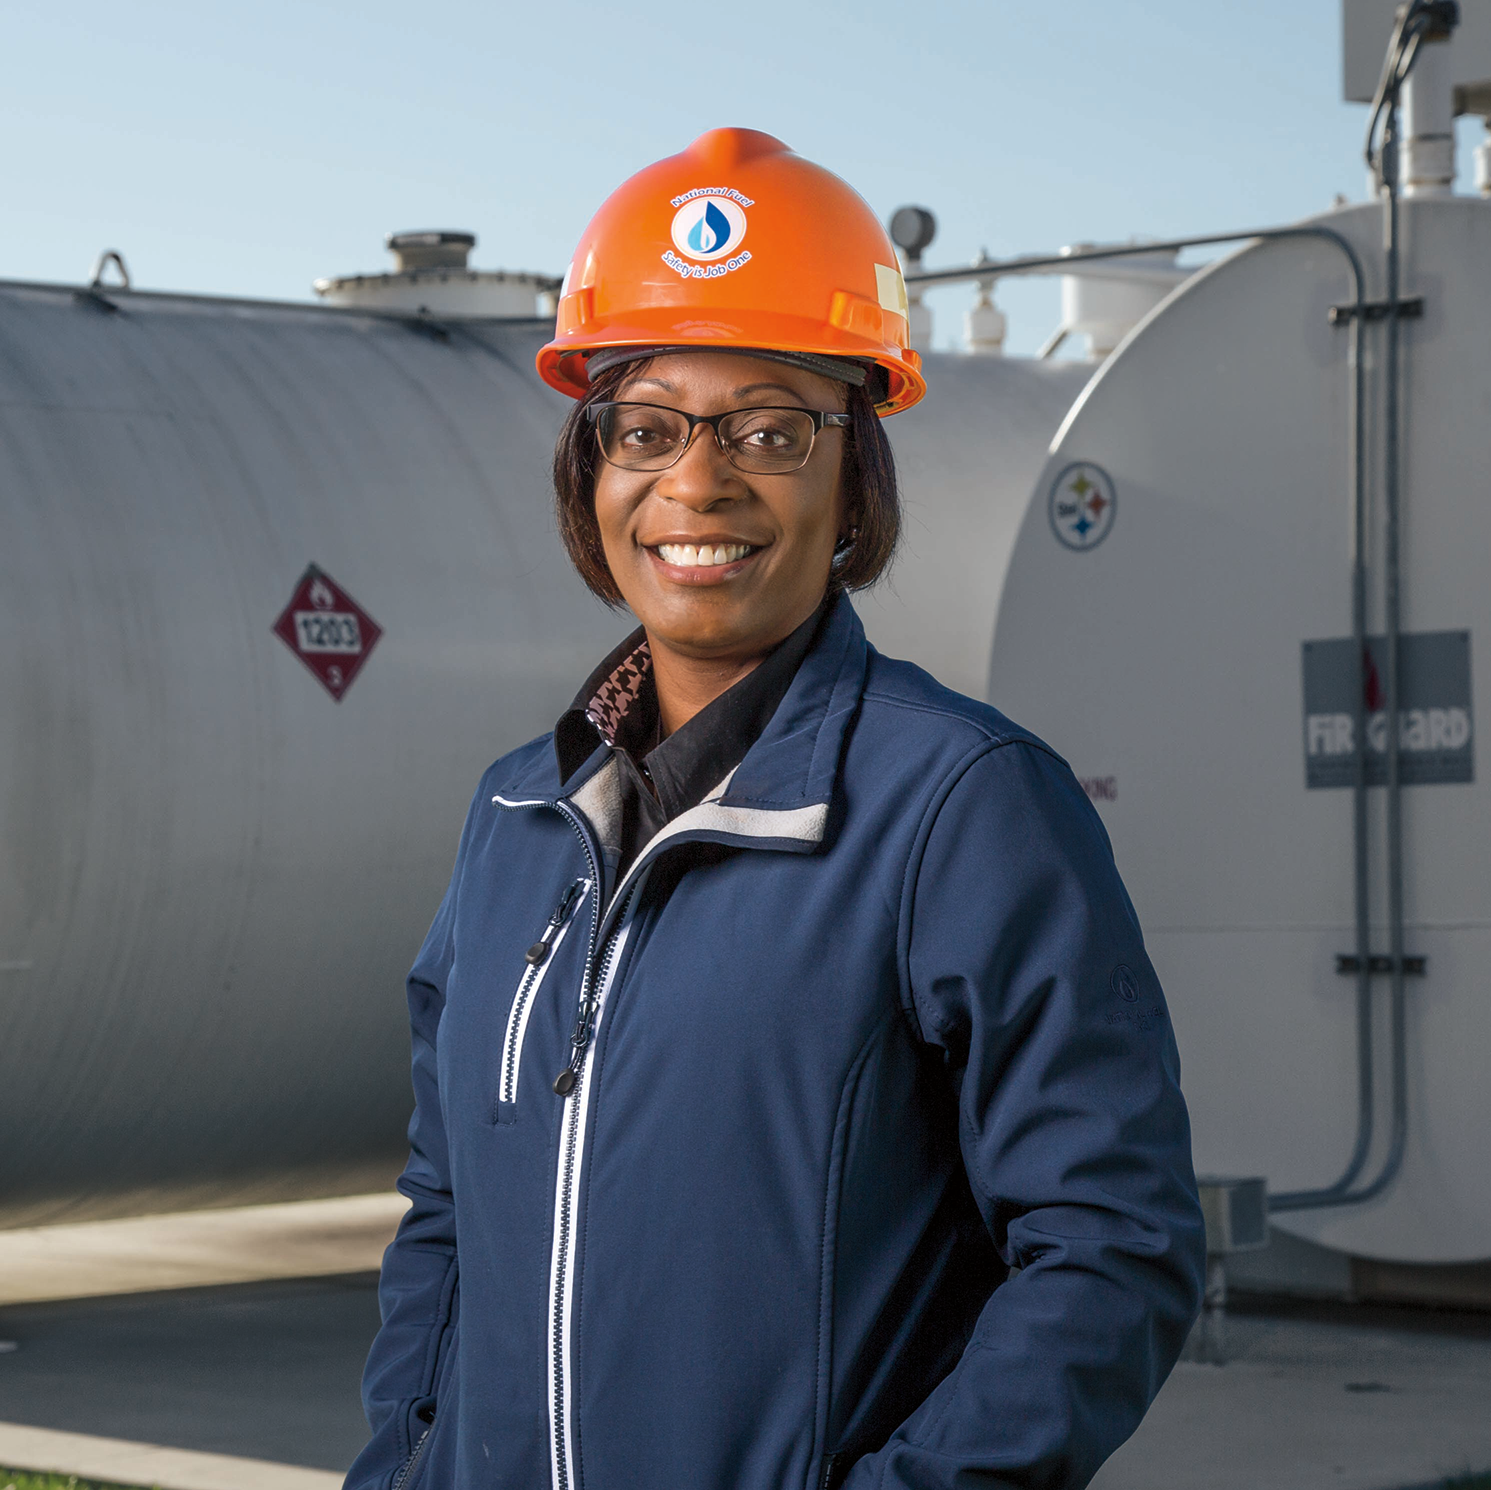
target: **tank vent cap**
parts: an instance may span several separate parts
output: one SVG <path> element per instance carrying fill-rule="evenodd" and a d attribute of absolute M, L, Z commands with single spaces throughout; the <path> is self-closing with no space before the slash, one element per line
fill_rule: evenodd
<path fill-rule="evenodd" d="M 389 234 L 385 246 L 395 254 L 399 273 L 431 268 L 465 268 L 477 240 L 474 233 L 459 231 L 416 231 Z"/>

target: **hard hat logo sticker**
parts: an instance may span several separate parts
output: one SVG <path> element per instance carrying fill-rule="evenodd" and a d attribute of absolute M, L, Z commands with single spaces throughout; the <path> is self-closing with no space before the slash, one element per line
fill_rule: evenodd
<path fill-rule="evenodd" d="M 714 203 L 706 199 L 704 212 L 686 234 L 688 248 L 701 257 L 711 254 L 720 243 L 728 240 L 731 233 L 731 223 Z"/>
<path fill-rule="evenodd" d="M 686 278 L 711 278 L 730 271 L 749 261 L 749 252 L 737 253 L 747 232 L 747 220 L 742 203 L 749 204 L 749 199 L 741 198 L 738 193 L 711 192 L 707 194 L 689 193 L 678 207 L 671 224 L 671 237 L 676 253 L 664 252 L 663 261 Z"/>

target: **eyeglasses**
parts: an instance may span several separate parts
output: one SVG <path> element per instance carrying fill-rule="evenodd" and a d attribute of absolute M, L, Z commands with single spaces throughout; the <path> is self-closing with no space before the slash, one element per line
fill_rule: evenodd
<path fill-rule="evenodd" d="M 851 415 L 792 407 L 762 407 L 736 410 L 705 417 L 672 408 L 643 403 L 603 402 L 588 406 L 587 415 L 596 427 L 601 455 L 610 464 L 632 471 L 662 471 L 677 463 L 685 453 L 698 426 L 709 425 L 722 452 L 735 468 L 752 473 L 787 473 L 801 468 L 810 456 L 817 434 L 825 427 L 850 428 Z"/>

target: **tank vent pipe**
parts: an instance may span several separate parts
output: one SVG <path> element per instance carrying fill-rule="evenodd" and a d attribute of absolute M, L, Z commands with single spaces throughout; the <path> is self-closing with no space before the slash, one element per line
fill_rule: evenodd
<path fill-rule="evenodd" d="M 1425 31 L 1402 91 L 1403 126 L 1401 189 L 1405 198 L 1451 196 L 1455 173 L 1454 90 L 1451 67 L 1450 28 L 1437 23 Z"/>
<path fill-rule="evenodd" d="M 1007 332 L 1007 319 L 993 300 L 994 280 L 990 278 L 977 281 L 976 300 L 966 313 L 964 327 L 967 350 L 974 355 L 1002 355 Z M 987 250 L 982 250 L 979 261 L 988 262 Z"/>
<path fill-rule="evenodd" d="M 470 232 L 441 230 L 391 233 L 386 240 L 386 247 L 395 254 L 397 272 L 404 273 L 426 269 L 454 268 L 464 269 L 468 266 L 469 256 L 476 244 L 476 235 Z"/>
<path fill-rule="evenodd" d="M 932 342 L 933 326 L 931 309 L 923 303 L 922 294 L 913 277 L 921 269 L 923 252 L 935 239 L 937 224 L 935 216 L 929 209 L 917 206 L 903 206 L 892 215 L 889 225 L 889 233 L 903 259 L 908 293 L 908 340 L 912 348 L 920 352 L 930 351 Z"/>

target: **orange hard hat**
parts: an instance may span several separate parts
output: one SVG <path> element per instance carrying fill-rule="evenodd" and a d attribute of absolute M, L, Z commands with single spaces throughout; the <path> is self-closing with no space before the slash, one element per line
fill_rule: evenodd
<path fill-rule="evenodd" d="M 537 370 L 548 385 L 577 398 L 589 388 L 585 357 L 602 349 L 638 347 L 763 350 L 862 360 L 884 369 L 886 387 L 876 406 L 883 416 L 914 405 L 927 391 L 917 353 L 909 348 L 906 290 L 893 245 L 868 204 L 840 178 L 794 154 L 778 139 L 757 131 L 725 127 L 703 134 L 686 149 L 633 175 L 606 200 L 583 233 L 561 289 L 555 338 L 538 353 Z"/>

